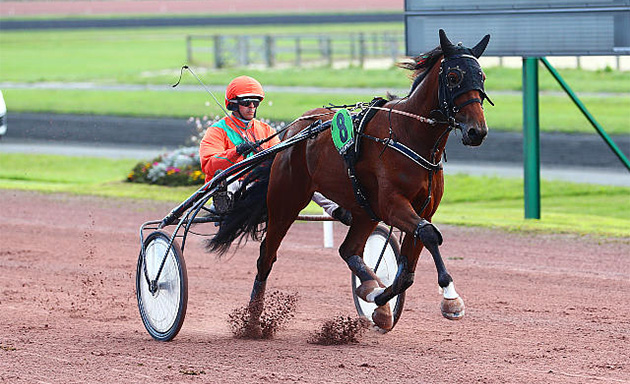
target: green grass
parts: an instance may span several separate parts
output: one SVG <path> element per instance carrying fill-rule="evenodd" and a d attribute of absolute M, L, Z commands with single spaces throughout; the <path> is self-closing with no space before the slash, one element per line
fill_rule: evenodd
<path fill-rule="evenodd" d="M 0 153 L 0 188 L 16 189 L 40 191 L 48 193 L 60 192 L 74 194 L 83 194 L 114 197 L 143 198 L 166 201 L 182 201 L 195 191 L 196 187 L 182 187 L 170 188 L 150 185 L 122 182 L 138 160 L 130 159 L 111 159 L 84 157 L 62 156 L 58 155 L 6 154 Z"/>
<path fill-rule="evenodd" d="M 0 67 L 1 81 L 16 82 L 92 82 L 104 84 L 159 84 L 167 88 L 178 79 L 180 65 L 186 64 L 185 37 L 189 34 L 216 34 L 217 30 L 211 27 L 161 28 L 31 31 L 3 31 L 0 35 Z M 200 85 L 199 92 L 141 92 L 25 90 L 3 89 L 9 111 L 93 114 L 107 114 L 125 116 L 152 116 L 187 117 L 220 114 L 220 110 L 213 104 L 209 109 L 203 105 L 209 98 Z M 335 69 L 330 68 L 244 69 L 205 70 L 197 68 L 204 83 L 225 86 L 233 77 L 246 73 L 259 79 L 264 85 L 372 88 L 381 90 L 408 89 L 410 83 L 407 72 L 398 68 L 371 70 L 357 68 Z M 596 118 L 610 134 L 630 134 L 630 72 L 610 71 L 560 70 L 561 74 L 578 94 Z M 502 94 L 498 91 L 517 91 L 521 89 L 522 75 L 519 68 L 485 68 L 487 76 L 486 89 L 498 106 L 485 109 L 491 129 L 520 131 L 522 123 L 521 94 Z M 309 109 L 330 103 L 351 103 L 368 100 L 374 95 L 367 91 L 357 95 L 269 93 L 267 100 L 274 104 L 261 107 L 260 116 L 276 121 L 291 121 Z M 595 133 L 566 95 L 541 95 L 541 130 L 548 131 Z M 221 34 L 263 34 L 320 33 L 323 27 L 316 25 L 277 25 L 273 26 L 221 26 Z M 343 33 L 383 31 L 403 31 L 402 23 L 326 25 L 326 33 Z M 543 91 L 561 91 L 550 74 L 541 67 L 539 88 Z M 193 77 L 186 72 L 181 83 L 198 85 Z M 594 91 L 607 95 L 593 96 Z M 221 99 L 221 92 L 215 95 Z"/>
<path fill-rule="evenodd" d="M 0 154 L 0 176 L 3 181 L 44 183 L 45 184 L 87 185 L 116 180 L 120 180 L 122 170 L 135 165 L 136 161 L 127 159 L 121 160 L 90 158 L 70 157 L 54 155 L 8 154 Z"/>
<path fill-rule="evenodd" d="M 265 85 L 346 88 L 372 88 L 395 89 L 409 89 L 411 82 L 408 76 L 411 72 L 395 67 L 388 69 L 363 69 L 356 67 L 333 69 L 322 67 L 307 68 L 259 69 L 227 68 L 219 70 L 192 66 L 206 85 L 215 85 L 223 87 L 234 77 L 246 74 L 255 78 Z M 180 71 L 178 67 L 157 73 L 146 72 L 140 76 L 132 76 L 125 78 L 119 78 L 120 83 L 139 84 L 150 84 L 165 85 L 172 84 L 178 79 Z M 200 85 L 193 76 L 186 72 L 181 81 L 182 84 Z"/>
<path fill-rule="evenodd" d="M 209 107 L 204 104 L 211 99 L 205 92 L 196 93 L 186 92 L 143 92 L 66 91 L 6 90 L 4 92 L 6 102 L 10 109 L 17 112 L 24 111 L 51 112 L 85 114 L 100 114 L 134 116 L 170 116 L 185 119 L 192 116 L 215 115 L 223 115 L 218 106 L 212 101 Z M 260 108 L 259 116 L 276 121 L 291 121 L 307 110 L 325 105 L 329 102 L 336 103 L 343 103 L 369 100 L 369 96 L 364 95 L 314 94 L 303 95 L 280 93 L 268 93 L 265 103 Z"/>
<path fill-rule="evenodd" d="M 31 31 L 4 31 L 0 36 L 0 67 L 2 81 L 21 82 L 48 81 L 96 81 L 105 82 L 169 84 L 173 82 L 179 67 L 186 63 L 185 37 L 189 34 L 217 34 L 216 28 L 208 27 L 190 28 L 161 28 Z M 349 69 L 294 69 L 245 70 L 264 84 L 317 86 L 406 88 L 410 85 L 404 71 L 399 69 L 373 70 Z M 630 73 L 617 71 L 560 70 L 561 74 L 577 92 L 601 92 L 630 93 Z M 288 26 L 221 26 L 221 34 L 261 34 L 322 33 L 322 27 L 316 25 Z M 521 90 L 521 70 L 512 68 L 486 68 L 488 90 Z M 402 23 L 326 25 L 326 33 L 342 33 L 392 31 L 404 32 Z M 233 77 L 243 73 L 244 69 L 228 69 L 219 71 L 210 71 L 202 76 L 207 84 L 225 85 Z M 560 90 L 548 73 L 540 70 L 540 86 L 542 90 Z M 189 76 L 183 81 L 194 84 L 193 78 Z M 169 75 L 160 75 L 159 71 L 171 71 Z"/>
<path fill-rule="evenodd" d="M 595 134 L 596 131 L 581 112 L 566 95 L 555 95 L 542 93 L 539 98 L 540 124 L 540 130 L 544 132 L 555 132 Z M 630 96 L 609 97 L 589 96 L 584 96 L 580 99 L 589 111 L 604 128 L 608 134 L 619 135 L 625 135 L 630 134 Z M 506 131 L 522 132 L 523 113 L 522 96 L 516 95 L 503 94 L 492 97 L 496 107 L 486 105 L 485 110 L 486 119 L 491 129 Z"/>
<path fill-rule="evenodd" d="M 620 237 L 630 238 L 630 188 L 543 181 L 541 189 L 542 220 L 523 220 L 523 182 L 519 179 L 447 175 L 445 196 L 434 219 L 435 223 L 498 228 L 506 230 Z M 172 202 L 174 206 L 190 196 L 197 187 L 182 187 L 172 188 L 122 182 L 136 161 L 49 155 L 0 154 L 0 188 L 30 190 L 53 193 L 85 194 L 112 197 L 160 200 Z M 319 212 L 318 208 L 312 204 L 305 210 L 310 213 Z"/>
<path fill-rule="evenodd" d="M 24 90 L 11 89 L 2 91 L 9 110 L 16 112 L 44 112 L 82 114 L 187 118 L 207 115 L 211 116 L 222 115 L 221 111 L 205 92 L 147 91 L 124 92 L 120 91 L 42 90 Z M 259 116 L 275 121 L 289 122 L 310 109 L 333 103 L 350 104 L 360 101 L 369 101 L 373 95 L 369 93 L 359 94 L 300 94 L 268 92 L 266 100 L 259 109 Z M 541 123 L 541 131 L 550 132 L 568 132 L 595 133 L 594 129 L 567 96 L 542 94 L 540 98 Z M 630 134 L 630 96 L 611 98 L 588 96 L 581 99 L 609 134 Z M 486 118 L 491 129 L 505 131 L 522 131 L 522 99 L 519 95 L 503 94 L 492 95 L 496 107 L 486 105 Z"/>
<path fill-rule="evenodd" d="M 177 68 L 186 63 L 186 38 L 187 34 L 206 35 L 222 34 L 251 35 L 272 34 L 321 33 L 322 26 L 308 25 L 270 26 L 222 26 L 218 31 L 216 27 L 112 29 L 36 31 L 3 31 L 0 37 L 0 71 L 4 81 L 22 82 L 45 81 L 132 81 L 143 81 L 143 73 Z M 397 30 L 402 33 L 402 23 L 385 23 L 378 24 L 326 25 L 326 33 L 344 33 Z M 228 80 L 224 78 L 221 84 L 226 84 Z"/>
<path fill-rule="evenodd" d="M 558 69 L 559 73 L 572 89 L 578 93 L 591 92 L 618 93 L 630 93 L 630 72 L 610 70 L 596 70 L 596 71 L 573 69 Z M 487 76 L 486 83 L 486 87 L 489 92 L 504 90 L 509 90 L 518 91 L 522 90 L 522 70 L 518 68 L 491 67 L 483 69 Z M 539 65 L 539 87 L 541 91 L 557 91 L 562 92 L 561 87 L 549 72 L 541 65 Z"/>

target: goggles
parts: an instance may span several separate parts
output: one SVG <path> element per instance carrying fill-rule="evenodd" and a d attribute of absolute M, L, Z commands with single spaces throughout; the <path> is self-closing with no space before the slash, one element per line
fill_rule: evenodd
<path fill-rule="evenodd" d="M 239 99 L 235 100 L 236 103 L 241 106 L 245 107 L 249 107 L 251 103 L 252 105 L 253 103 L 253 107 L 257 108 L 261 102 L 260 99 L 250 98 L 246 98 L 248 99 Z"/>

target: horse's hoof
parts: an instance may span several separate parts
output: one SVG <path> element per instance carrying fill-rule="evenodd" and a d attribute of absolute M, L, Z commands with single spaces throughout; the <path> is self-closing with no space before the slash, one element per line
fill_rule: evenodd
<path fill-rule="evenodd" d="M 246 324 L 244 329 L 243 330 L 242 335 L 243 333 L 244 338 L 251 339 L 262 339 L 263 337 L 263 331 L 259 321 L 251 321 L 247 324 Z"/>
<path fill-rule="evenodd" d="M 465 308 L 464 301 L 460 298 L 462 297 L 458 297 L 454 299 L 443 299 L 440 306 L 442 314 L 444 317 L 450 320 L 458 320 L 464 317 L 465 312 Z"/>
<path fill-rule="evenodd" d="M 364 282 L 355 289 L 357 295 L 362 299 L 367 302 L 374 302 L 374 296 L 369 294 L 380 288 L 379 283 L 375 280 L 369 280 Z"/>
<path fill-rule="evenodd" d="M 393 318 L 389 303 L 388 304 L 376 308 L 372 315 L 372 320 L 377 327 L 386 332 L 390 331 L 393 327 Z"/>

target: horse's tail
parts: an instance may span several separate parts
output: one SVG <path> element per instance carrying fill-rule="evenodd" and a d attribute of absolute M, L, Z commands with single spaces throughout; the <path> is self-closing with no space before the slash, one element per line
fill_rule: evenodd
<path fill-rule="evenodd" d="M 251 171 L 242 181 L 240 188 L 234 193 L 232 206 L 219 223 L 219 230 L 212 238 L 206 241 L 206 249 L 210 252 L 215 252 L 220 256 L 226 253 L 238 237 L 240 245 L 243 240 L 247 241 L 248 237 L 259 242 L 266 233 L 267 215 L 267 192 L 271 167 L 274 158 L 266 160 Z"/>

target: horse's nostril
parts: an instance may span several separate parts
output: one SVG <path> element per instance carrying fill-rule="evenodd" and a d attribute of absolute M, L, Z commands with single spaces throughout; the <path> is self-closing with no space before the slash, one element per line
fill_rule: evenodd
<path fill-rule="evenodd" d="M 476 138 L 478 135 L 477 131 L 473 128 L 470 128 L 468 131 L 468 136 L 472 139 Z"/>

